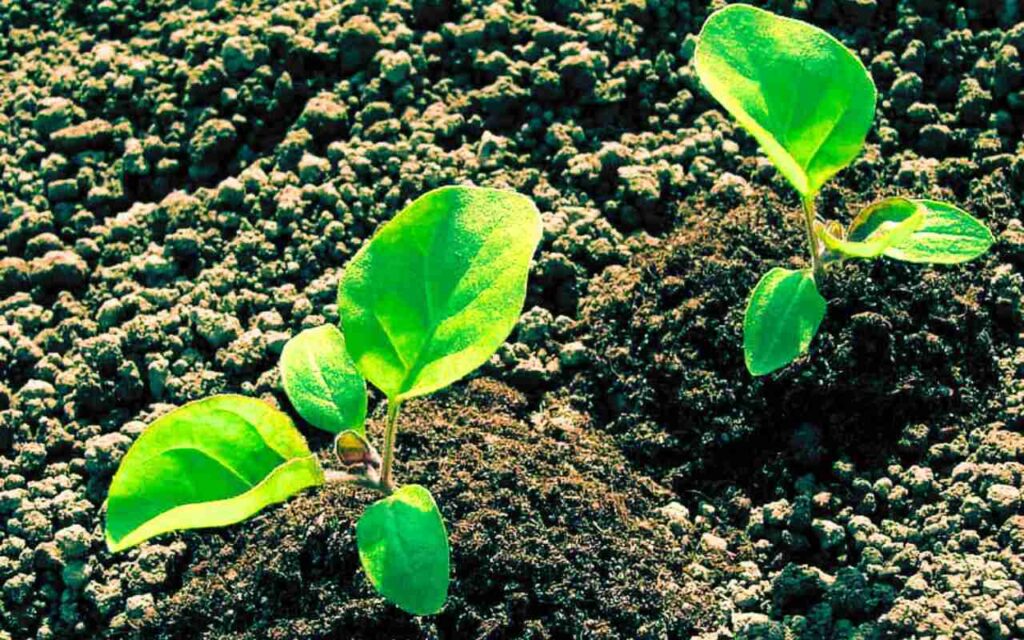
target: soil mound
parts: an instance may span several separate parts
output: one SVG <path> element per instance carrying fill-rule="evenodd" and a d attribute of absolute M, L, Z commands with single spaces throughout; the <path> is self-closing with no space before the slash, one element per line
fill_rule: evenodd
<path fill-rule="evenodd" d="M 886 261 L 849 262 L 831 270 L 822 288 L 829 310 L 809 353 L 794 366 L 754 379 L 743 365 L 742 318 L 749 291 L 771 266 L 805 267 L 798 208 L 767 191 L 750 189 L 745 196 L 704 198 L 682 209 L 680 229 L 623 268 L 611 268 L 592 282 L 581 313 L 598 363 L 583 386 L 625 451 L 658 476 L 674 480 L 680 490 L 740 482 L 756 496 L 769 495 L 772 479 L 759 471 L 789 466 L 791 473 L 819 469 L 841 455 L 867 465 L 882 465 L 895 451 L 901 431 L 916 423 L 939 421 L 968 425 L 984 421 L 998 388 L 997 350 L 992 343 L 1012 336 L 1013 324 L 1005 324 L 995 282 L 1005 278 L 997 253 L 966 268 L 915 266 Z M 868 202 L 870 197 L 835 193 L 831 199 L 842 208 L 851 197 Z"/>
<path fill-rule="evenodd" d="M 377 596 L 359 568 L 352 525 L 370 496 L 356 495 L 351 487 L 331 487 L 299 498 L 223 536 L 199 535 L 182 586 L 139 631 L 146 638 L 475 638 L 479 637 L 610 638 L 686 637 L 716 628 L 726 619 L 706 581 L 693 579 L 696 544 L 685 518 L 671 521 L 656 511 L 670 498 L 664 489 L 632 471 L 611 442 L 589 431 L 588 418 L 562 405 L 531 417 L 523 395 L 497 383 L 479 379 L 464 392 L 409 405 L 399 437 L 400 481 L 422 483 L 434 492 L 450 531 L 454 572 L 451 596 L 443 614 L 418 620 L 402 614 Z M 726 556 L 719 554 L 704 561 L 723 566 Z"/>

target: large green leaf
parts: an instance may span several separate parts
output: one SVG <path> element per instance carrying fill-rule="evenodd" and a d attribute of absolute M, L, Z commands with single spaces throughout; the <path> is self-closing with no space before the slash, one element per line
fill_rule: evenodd
<path fill-rule="evenodd" d="M 367 407 L 367 394 L 365 380 L 356 368 L 347 350 L 344 337 L 335 325 L 323 325 L 302 331 L 284 346 L 279 364 L 283 385 L 291 403 L 302 418 L 319 428 L 334 433 L 352 429 L 363 433 Z"/>
<path fill-rule="evenodd" d="M 751 294 L 745 314 L 743 332 L 746 365 L 751 374 L 757 376 L 766 374 L 787 365 L 807 350 L 820 325 L 825 313 L 826 301 L 818 292 L 810 269 L 797 271 L 774 267 L 759 282 Z"/>
<path fill-rule="evenodd" d="M 156 535 L 175 530 L 222 526 L 245 520 L 269 504 L 282 501 L 303 489 L 323 483 L 323 471 L 288 416 L 259 400 L 236 395 L 218 395 L 185 405 L 157 419 L 139 437 L 126 454 L 113 478 L 107 501 L 106 541 L 111 551 L 118 551 L 138 544 Z"/>
<path fill-rule="evenodd" d="M 861 240 L 839 237 L 823 225 L 816 225 L 816 232 L 828 249 L 844 257 L 861 258 L 869 259 L 881 256 L 885 251 L 907 240 L 922 224 L 926 214 L 912 202 L 903 198 L 891 198 L 874 204 L 863 210 L 860 215 L 869 218 L 883 218 L 887 220 L 881 224 L 873 225 L 874 231 Z M 909 207 L 909 215 L 893 219 L 887 212 L 892 209 L 902 211 Z"/>
<path fill-rule="evenodd" d="M 969 261 L 985 253 L 995 241 L 991 231 L 982 223 L 964 211 L 950 204 L 931 200 L 890 199 L 882 202 L 903 201 L 899 206 L 869 207 L 859 214 L 851 224 L 848 233 L 849 238 L 856 240 L 872 237 L 884 226 L 898 223 L 917 213 L 923 214 L 923 220 L 906 239 L 887 248 L 884 256 L 908 262 L 951 264 Z"/>
<path fill-rule="evenodd" d="M 451 384 L 484 363 L 510 334 L 523 307 L 530 261 L 541 237 L 541 218 L 531 199 L 513 192 L 485 188 L 445 187 L 424 194 L 381 228 L 347 265 L 340 284 L 338 301 L 349 352 L 362 374 L 394 401 L 425 394 Z"/>
<path fill-rule="evenodd" d="M 757 140 L 769 158 L 801 194 L 811 197 L 834 174 L 848 165 L 860 152 L 874 115 L 876 96 L 874 84 L 863 65 L 852 52 L 825 31 L 800 21 L 783 17 L 746 5 L 730 5 L 711 15 L 704 24 L 695 53 L 696 70 L 704 86 Z"/>
<path fill-rule="evenodd" d="M 450 570 L 448 539 L 443 520 L 434 500 L 428 490 L 418 485 L 405 485 L 388 497 L 369 506 L 357 523 L 357 541 L 361 563 L 372 584 L 386 598 L 402 609 L 415 615 L 431 615 L 441 610 L 447 597 Z"/>

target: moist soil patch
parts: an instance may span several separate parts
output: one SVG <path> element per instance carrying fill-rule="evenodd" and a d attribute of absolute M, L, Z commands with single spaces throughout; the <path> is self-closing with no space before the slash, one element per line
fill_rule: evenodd
<path fill-rule="evenodd" d="M 782 202 L 771 192 L 761 189 L 696 201 L 683 207 L 680 231 L 670 235 L 625 267 L 609 269 L 592 283 L 582 311 L 599 364 L 582 386 L 601 422 L 616 435 L 622 447 L 649 472 L 674 484 L 678 490 L 711 490 L 736 483 L 755 499 L 770 496 L 779 476 L 821 470 L 843 455 L 861 466 L 878 467 L 900 456 L 900 434 L 914 424 L 946 424 L 950 430 L 980 424 L 992 419 L 990 407 L 1001 395 L 998 346 L 1012 340 L 1017 327 L 1002 314 L 1001 302 L 990 287 L 999 253 L 964 268 L 910 266 L 883 260 L 845 263 L 831 268 L 821 290 L 830 305 L 820 332 L 800 364 L 765 377 L 751 378 L 743 364 L 742 319 L 749 291 L 771 266 L 801 267 L 804 263 L 798 204 Z M 848 190 L 826 193 L 834 217 L 847 220 L 846 208 L 881 196 L 870 186 L 858 192 Z M 992 210 L 992 198 L 982 198 L 966 207 Z M 998 214 L 1016 215 L 1007 202 L 995 200 Z"/>
<path fill-rule="evenodd" d="M 478 379 L 464 392 L 410 404 L 403 414 L 403 429 L 399 441 L 401 481 L 423 483 L 436 495 L 451 535 L 454 572 L 450 600 L 443 614 L 417 620 L 387 605 L 373 590 L 359 568 L 354 539 L 354 520 L 372 497 L 339 485 L 298 499 L 229 534 L 198 537 L 181 588 L 138 631 L 146 638 L 325 638 L 329 637 L 386 638 L 580 637 L 686 637 L 719 627 L 726 619 L 708 582 L 691 576 L 698 542 L 691 531 L 671 524 L 656 511 L 670 498 L 666 490 L 633 470 L 606 436 L 593 430 L 586 416 L 557 404 L 533 416 L 523 395 L 499 383 Z M 704 570 L 728 575 L 728 556 L 720 552 Z"/>

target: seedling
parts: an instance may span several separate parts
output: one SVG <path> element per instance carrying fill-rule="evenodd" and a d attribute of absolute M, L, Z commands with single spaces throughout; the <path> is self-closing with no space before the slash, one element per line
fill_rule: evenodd
<path fill-rule="evenodd" d="M 785 366 L 806 352 L 824 317 L 826 302 L 818 291 L 829 264 L 848 259 L 871 259 L 883 256 L 908 262 L 953 264 L 968 261 L 986 252 L 994 238 L 983 224 L 952 204 L 898 197 L 878 201 L 861 210 L 845 229 L 837 221 L 819 221 L 814 205 L 821 187 L 860 153 L 875 114 L 876 86 L 859 59 L 830 34 L 809 24 L 738 3 L 715 12 L 704 22 L 695 53 L 695 70 L 706 88 L 758 142 L 766 155 L 800 195 L 811 267 L 799 270 L 773 268 L 757 283 L 747 303 L 743 331 L 746 367 L 755 376 L 764 375 Z"/>
<path fill-rule="evenodd" d="M 304 330 L 285 345 L 279 364 L 284 389 L 296 412 L 313 426 L 336 434 L 335 451 L 342 470 L 324 470 L 288 415 L 259 400 L 236 395 L 218 395 L 187 404 L 153 421 L 126 453 L 112 481 L 107 502 L 106 541 L 114 553 L 169 531 L 235 524 L 307 488 L 331 482 L 353 482 L 383 495 L 365 510 L 355 526 L 360 562 L 376 591 L 410 614 L 427 615 L 440 611 L 447 597 L 450 570 L 448 538 L 443 520 L 430 491 L 419 485 L 396 486 L 393 469 L 399 414 L 403 401 L 447 387 L 485 363 L 510 334 L 523 308 L 530 262 L 541 237 L 540 214 L 527 196 L 486 188 L 444 187 L 421 196 L 380 229 L 348 263 L 339 285 L 338 300 L 341 328 L 332 325 Z M 388 398 L 382 454 L 372 445 L 365 431 L 367 379 Z"/>

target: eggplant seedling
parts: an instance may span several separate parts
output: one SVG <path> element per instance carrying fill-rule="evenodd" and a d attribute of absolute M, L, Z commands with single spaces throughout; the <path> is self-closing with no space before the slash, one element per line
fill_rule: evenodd
<path fill-rule="evenodd" d="M 259 400 L 237 395 L 218 395 L 187 404 L 155 420 L 130 447 L 113 478 L 107 500 L 106 540 L 110 551 L 117 552 L 169 531 L 221 526 L 236 523 L 307 488 L 331 482 L 348 482 L 372 489 L 383 496 L 365 510 L 355 526 L 359 559 L 370 581 L 380 594 L 410 614 L 429 615 L 442 610 L 450 581 L 449 547 L 444 521 L 428 489 L 414 484 L 398 487 L 394 477 L 395 442 L 402 402 L 449 386 L 484 364 L 512 332 L 523 306 L 530 263 L 541 236 L 540 214 L 530 198 L 515 193 L 487 188 L 444 187 L 421 196 L 380 229 L 347 264 L 339 285 L 338 302 L 341 328 L 331 325 L 305 330 L 286 343 L 279 362 L 283 386 L 297 414 L 314 426 L 335 434 L 335 452 L 342 470 L 324 470 L 288 415 Z M 367 379 L 387 396 L 387 417 L 380 454 L 366 435 Z"/>
<path fill-rule="evenodd" d="M 719 10 L 707 19 L 699 36 L 694 58 L 697 75 L 710 94 L 757 140 L 766 155 L 800 195 L 811 267 L 799 270 L 772 268 L 752 290 L 745 313 L 743 331 L 745 362 L 752 375 L 761 376 L 783 367 L 807 351 L 825 314 L 826 302 L 818 291 L 828 264 L 847 259 L 874 259 L 882 256 L 907 262 L 952 264 L 968 261 L 986 252 L 994 238 L 985 225 L 950 203 L 895 197 L 878 201 L 861 210 L 845 228 L 835 221 L 819 221 L 814 205 L 821 187 L 860 153 L 874 116 L 876 97 L 875 85 L 861 61 L 834 37 L 817 27 L 740 3 Z"/>

